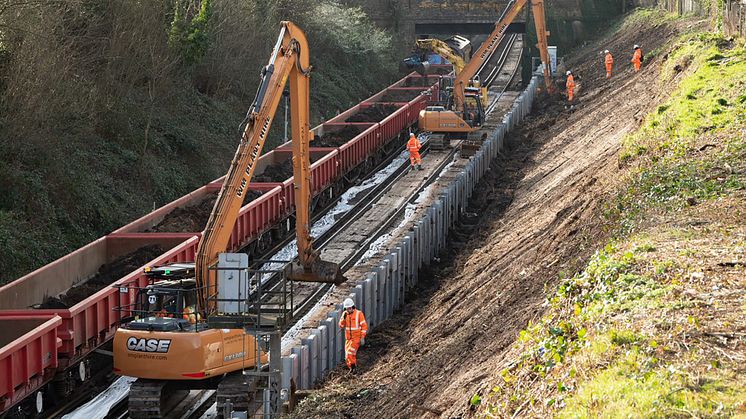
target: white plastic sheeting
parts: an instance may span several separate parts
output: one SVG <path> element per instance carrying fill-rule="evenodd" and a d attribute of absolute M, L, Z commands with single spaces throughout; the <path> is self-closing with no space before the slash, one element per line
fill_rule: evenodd
<path fill-rule="evenodd" d="M 339 216 L 347 212 L 355 206 L 351 202 L 355 199 L 357 195 L 382 183 L 404 163 L 408 158 L 408 152 L 404 151 L 394 158 L 392 162 L 383 169 L 379 171 L 359 185 L 348 189 L 340 198 L 338 203 L 326 214 L 322 218 L 315 222 L 311 229 L 311 236 L 318 237 L 326 232 L 332 227 Z M 275 254 L 270 257 L 271 260 L 290 261 L 294 259 L 297 255 L 297 240 L 294 239 Z M 271 262 L 263 265 L 261 270 L 266 270 L 279 269 L 284 265 L 279 262 Z M 263 274 L 262 283 L 270 278 L 271 274 Z"/>
<path fill-rule="evenodd" d="M 99 394 L 87 403 L 70 413 L 63 416 L 62 419 L 88 419 L 104 417 L 114 405 L 122 400 L 128 395 L 130 384 L 136 380 L 136 378 L 123 376 L 117 379 L 112 385 L 103 392 Z"/>
<path fill-rule="evenodd" d="M 398 235 L 409 223 L 413 218 L 418 205 L 425 201 L 425 200 L 430 194 L 430 192 L 435 184 L 431 184 L 419 193 L 413 202 L 406 205 L 404 217 L 401 222 L 393 229 L 389 232 L 384 234 L 377 238 L 374 242 L 370 244 L 369 248 L 355 264 L 355 266 L 366 262 L 379 253 L 384 250 L 386 250 L 385 246 L 391 237 Z M 449 170 L 456 161 L 452 161 L 437 175 L 439 177 Z"/>

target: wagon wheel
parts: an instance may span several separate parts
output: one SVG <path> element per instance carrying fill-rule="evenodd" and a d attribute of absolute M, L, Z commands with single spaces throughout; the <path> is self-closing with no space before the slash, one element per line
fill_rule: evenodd
<path fill-rule="evenodd" d="M 364 169 L 365 163 L 364 161 L 363 164 L 358 165 L 351 170 L 344 179 L 345 179 L 343 186 L 345 188 L 353 185 L 357 183 L 357 181 L 361 178 L 364 173 L 365 167 Z"/>
<path fill-rule="evenodd" d="M 363 175 L 366 175 L 372 171 L 376 165 L 375 164 L 374 157 L 372 156 L 368 156 L 362 166 L 363 166 Z"/>
<path fill-rule="evenodd" d="M 332 186 L 334 193 L 333 192 L 332 198 L 335 200 L 341 196 L 348 188 L 344 187 L 346 182 L 342 179 L 338 179 Z"/>
<path fill-rule="evenodd" d="M 375 166 L 379 165 L 380 163 L 384 161 L 387 155 L 387 153 L 382 149 L 380 149 L 376 151 L 374 159 L 375 161 Z"/>
<path fill-rule="evenodd" d="M 258 258 L 257 249 L 257 239 L 255 239 L 246 246 L 244 247 L 243 251 L 248 254 L 250 260 L 253 260 Z"/>
<path fill-rule="evenodd" d="M 315 214 L 320 207 L 319 205 L 320 195 L 318 195 L 313 198 L 311 203 L 310 206 L 310 210 L 311 214 Z"/>
<path fill-rule="evenodd" d="M 282 240 L 286 236 L 288 232 L 287 224 L 284 219 L 278 223 L 274 227 L 271 232 L 272 234 L 272 238 L 273 242 L 278 242 Z"/>
<path fill-rule="evenodd" d="M 385 155 L 389 155 L 392 154 L 399 148 L 400 144 L 399 137 L 397 137 L 397 139 L 390 141 L 384 145 L 384 149 Z"/>
<path fill-rule="evenodd" d="M 266 233 L 262 233 L 256 242 L 256 251 L 260 254 L 264 254 L 268 251 L 271 246 L 271 235 Z"/>

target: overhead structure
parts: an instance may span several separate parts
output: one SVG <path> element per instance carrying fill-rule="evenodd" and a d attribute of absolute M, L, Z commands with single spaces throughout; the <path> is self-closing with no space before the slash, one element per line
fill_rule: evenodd
<path fill-rule="evenodd" d="M 253 398 L 250 380 L 243 379 L 240 371 L 266 363 L 267 357 L 256 337 L 239 328 L 214 327 L 211 318 L 222 316 L 220 310 L 228 306 L 221 297 L 221 272 L 226 272 L 223 264 L 232 256 L 226 253 L 230 238 L 285 87 L 289 83 L 298 258 L 287 274 L 290 280 L 339 283 L 344 280 L 337 265 L 320 260 L 318 252 L 313 248 L 310 226 L 311 189 L 309 143 L 313 136 L 309 127 L 309 49 L 305 34 L 293 23 L 285 21 L 266 67 L 261 71 L 261 83 L 246 116 L 242 136 L 198 246 L 195 263 L 172 265 L 148 269 L 152 284 L 139 291 L 140 304 L 131 310 L 139 317 L 117 329 L 114 341 L 114 371 L 118 374 L 139 378 L 132 386 L 129 400 L 131 417 L 159 417 L 161 406 L 154 400 L 159 400 L 165 388 L 172 386 L 182 389 L 213 387 L 218 389 L 217 401 L 230 399 L 235 407 L 247 403 Z M 247 294 L 252 292 L 245 274 L 247 263 L 235 265 L 233 270 Z M 240 314 L 246 307 L 239 302 L 236 309 Z"/>
<path fill-rule="evenodd" d="M 544 65 L 544 77 L 547 90 L 552 89 L 547 38 L 549 34 L 546 29 L 544 5 L 543 0 L 512 0 L 495 26 L 494 30 L 457 75 L 454 81 L 449 110 L 443 107 L 432 107 L 420 112 L 419 126 L 422 130 L 438 133 L 447 133 L 453 135 L 464 135 L 476 130 L 482 125 L 485 116 L 481 98 L 482 93 L 480 89 L 475 87 L 479 82 L 474 80 L 480 69 L 488 62 L 500 45 L 509 25 L 518 15 L 526 4 L 530 1 L 537 35 L 541 61 Z M 476 100 L 467 100 L 472 97 Z M 470 103 L 477 106 L 469 106 Z"/>

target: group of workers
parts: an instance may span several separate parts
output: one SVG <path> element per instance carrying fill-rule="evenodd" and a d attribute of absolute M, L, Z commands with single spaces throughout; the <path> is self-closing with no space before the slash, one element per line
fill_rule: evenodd
<path fill-rule="evenodd" d="M 574 92 L 576 85 L 574 80 L 574 76 L 571 70 L 566 71 L 567 78 L 566 81 L 566 85 L 568 102 L 572 103 L 574 99 Z M 631 62 L 633 65 L 635 72 L 639 72 L 643 61 L 643 55 L 640 46 L 636 44 L 634 46 L 634 50 Z M 604 50 L 604 61 L 606 72 L 606 79 L 611 79 L 612 74 L 614 59 L 609 50 Z"/>

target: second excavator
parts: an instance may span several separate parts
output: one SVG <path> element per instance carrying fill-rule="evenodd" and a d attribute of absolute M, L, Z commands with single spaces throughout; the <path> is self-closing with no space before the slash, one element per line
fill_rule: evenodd
<path fill-rule="evenodd" d="M 419 123 L 420 129 L 434 133 L 441 133 L 448 138 L 465 138 L 467 134 L 480 128 L 485 119 L 485 115 L 482 97 L 484 93 L 479 86 L 479 81 L 475 80 L 480 68 L 488 62 L 500 45 L 509 25 L 517 16 L 525 5 L 530 2 L 537 35 L 541 61 L 544 65 L 544 77 L 547 90 L 552 90 L 552 83 L 549 64 L 549 56 L 547 40 L 548 33 L 546 29 L 544 5 L 543 0 L 512 0 L 501 17 L 496 24 L 493 31 L 482 44 L 472 57 L 456 75 L 453 85 L 451 96 L 448 101 L 448 106 L 431 106 L 420 112 Z"/>
<path fill-rule="evenodd" d="M 290 96 L 298 258 L 289 271 L 288 280 L 337 283 L 344 280 L 337 265 L 322 261 L 313 246 L 310 231 L 310 203 L 311 199 L 309 141 L 313 138 L 309 126 L 309 86 L 310 68 L 308 43 L 302 30 L 292 23 L 284 21 L 267 66 L 262 69 L 260 86 L 246 116 L 245 124 L 240 141 L 198 246 L 195 262 L 149 268 L 145 271 L 152 280 L 148 286 L 137 290 L 139 305 L 125 310 L 136 314 L 136 318 L 117 329 L 113 344 L 115 374 L 138 378 L 131 386 L 129 396 L 129 415 L 136 418 L 161 417 L 165 407 L 162 402 L 165 392 L 207 388 L 217 388 L 217 402 L 229 400 L 235 410 L 247 410 L 253 398 L 256 384 L 244 377 L 242 371 L 267 362 L 267 357 L 256 337 L 239 328 L 214 327 L 209 319 L 219 316 L 220 290 L 217 264 L 227 250 L 230 237 L 282 95 L 288 80 Z"/>

